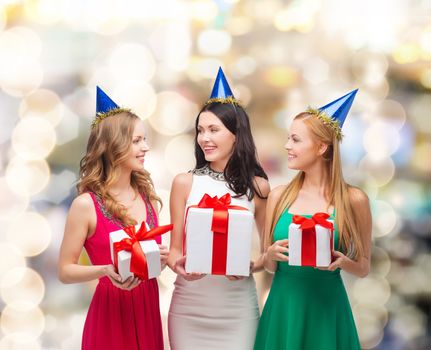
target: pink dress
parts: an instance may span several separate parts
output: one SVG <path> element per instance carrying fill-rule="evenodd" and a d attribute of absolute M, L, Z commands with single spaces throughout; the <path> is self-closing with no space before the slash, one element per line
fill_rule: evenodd
<path fill-rule="evenodd" d="M 152 279 L 141 283 L 135 288 L 130 291 L 119 289 L 112 284 L 108 277 L 102 277 L 99 281 L 89 308 L 83 332 L 82 350 L 119 350 L 123 349 L 134 350 L 163 350 L 163 342 L 162 327 L 159 304 L 159 296 L 157 279 Z M 84 246 L 93 265 L 104 265 L 112 263 L 110 255 L 109 240 L 109 233 L 116 230 L 121 229 L 121 224 L 115 221 L 104 208 L 101 200 L 95 194 L 90 193 L 94 203 L 97 216 L 96 232 L 86 240 Z M 150 202 L 143 197 L 147 210 L 147 222 L 151 229 L 158 225 L 156 213 Z M 161 238 L 157 237 L 156 241 L 160 244 Z"/>

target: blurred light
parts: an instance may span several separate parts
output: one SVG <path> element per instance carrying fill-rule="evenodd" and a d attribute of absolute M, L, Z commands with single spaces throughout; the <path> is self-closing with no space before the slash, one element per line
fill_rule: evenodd
<path fill-rule="evenodd" d="M 250 102 L 252 98 L 252 94 L 250 89 L 245 85 L 240 84 L 242 85 L 237 85 L 233 86 L 233 91 L 234 95 L 240 102 L 243 107 L 247 107 Z"/>
<path fill-rule="evenodd" d="M 368 153 L 368 157 L 373 160 L 377 162 L 388 157 L 394 153 L 398 149 L 400 142 L 399 135 L 397 129 L 389 122 L 379 120 L 372 123 L 369 128 L 365 132 L 363 139 L 363 144 L 365 149 Z"/>
<path fill-rule="evenodd" d="M 45 158 L 50 154 L 54 147 L 56 142 L 56 134 L 51 124 L 47 120 L 37 117 L 29 117 L 21 120 L 15 128 L 12 135 L 12 147 L 19 156 L 26 160 L 39 160 Z"/>
<path fill-rule="evenodd" d="M 375 183 L 379 186 L 383 186 L 387 184 L 387 183 L 391 181 L 395 173 L 395 166 L 391 158 L 387 158 L 376 160 L 372 157 L 370 155 L 366 155 L 359 163 L 359 170 L 365 174 L 372 177 Z"/>
<path fill-rule="evenodd" d="M 3 299 L 7 305 L 15 310 L 24 311 L 28 311 L 38 306 L 44 296 L 45 290 L 45 286 L 41 276 L 34 270 L 29 268 L 15 268 L 6 273 L 2 279 L 0 286 L 0 292 Z"/>
<path fill-rule="evenodd" d="M 174 175 L 181 173 L 187 172 L 194 167 L 195 163 L 194 150 L 194 137 L 187 135 L 181 135 L 172 139 L 168 144 L 165 149 L 165 161 L 167 165 L 168 170 Z"/>
<path fill-rule="evenodd" d="M 13 96 L 20 97 L 30 92 L 38 87 L 42 83 L 43 73 L 40 63 L 37 61 L 41 53 L 42 42 L 36 33 L 29 28 L 21 27 L 14 27 L 0 34 L 0 52 L 3 52 L 0 56 L 0 84 L 5 92 Z"/>
<path fill-rule="evenodd" d="M 144 82 L 133 81 L 129 80 L 128 82 L 127 80 L 119 84 L 118 84 L 113 92 L 116 101 L 121 101 L 121 105 L 131 108 L 132 112 L 136 113 L 142 120 L 147 119 L 150 115 L 154 113 L 157 103 L 157 96 L 155 92 L 153 87 L 149 84 Z"/>
<path fill-rule="evenodd" d="M 43 77 L 43 73 L 41 65 L 39 63 L 26 61 L 21 63 L 18 65 L 13 65 L 10 69 L 3 72 L 0 83 L 4 91 L 8 94 L 15 97 L 21 97 L 30 92 L 38 88 L 42 83 Z"/>
<path fill-rule="evenodd" d="M 393 53 L 393 57 L 396 63 L 403 64 L 412 63 L 416 61 L 420 58 L 420 52 L 421 54 L 420 47 L 416 44 L 412 43 L 410 44 L 403 44 L 399 46 L 395 49 Z"/>
<path fill-rule="evenodd" d="M 312 1 L 305 1 L 301 2 L 293 2 L 285 9 L 277 13 L 274 19 L 274 27 L 280 31 L 285 31 L 296 30 L 300 32 L 306 33 L 311 31 L 314 27 L 314 23 L 312 5 Z"/>
<path fill-rule="evenodd" d="M 148 82 L 154 76 L 156 65 L 151 51 L 142 45 L 133 43 L 119 45 L 115 48 L 109 57 L 108 65 L 109 67 L 109 73 L 119 82 L 127 82 L 131 80 L 138 83 Z"/>
<path fill-rule="evenodd" d="M 431 94 L 417 94 L 410 106 L 409 111 L 409 116 L 412 121 L 415 125 L 417 129 L 420 133 L 426 133 L 431 134 L 431 118 L 429 118 L 429 112 L 431 109 Z"/>
<path fill-rule="evenodd" d="M 390 123 L 392 127 L 399 131 L 404 126 L 406 119 L 406 112 L 403 107 L 399 102 L 392 100 L 384 100 L 375 106 L 375 108 L 372 113 L 376 115 L 380 118 L 384 119 L 384 122 Z"/>
<path fill-rule="evenodd" d="M 223 65 L 222 61 L 218 59 L 213 58 L 209 58 L 201 59 L 196 58 L 193 59 L 187 72 L 191 80 L 195 81 L 199 81 L 203 79 L 211 79 L 211 84 L 212 84 L 216 76 L 219 67 Z M 208 96 L 210 95 L 211 89 L 213 87 L 208 84 Z"/>
<path fill-rule="evenodd" d="M 1 31 L 5 28 L 7 21 L 7 15 L 5 10 L 6 9 L 0 6 L 0 31 Z"/>
<path fill-rule="evenodd" d="M 393 207 L 397 209 L 398 214 L 403 218 L 414 219 L 417 217 L 418 213 L 422 211 L 428 201 L 427 195 L 422 185 L 414 181 L 402 180 L 394 180 L 391 185 L 387 190 L 386 199 Z"/>
<path fill-rule="evenodd" d="M 44 89 L 40 89 L 34 91 L 30 94 L 26 96 L 22 101 L 19 108 L 19 115 L 22 117 L 36 117 L 43 118 L 50 122 L 54 126 L 58 125 L 63 116 L 64 111 L 64 107 L 61 103 L 59 96 L 54 92 L 50 90 Z"/>
<path fill-rule="evenodd" d="M 359 51 L 354 55 L 353 60 L 353 72 L 358 79 L 359 80 L 369 87 L 375 88 L 382 84 L 385 80 L 385 75 L 387 72 L 389 64 L 387 59 L 384 54 L 373 52 L 363 51 Z"/>
<path fill-rule="evenodd" d="M 200 33 L 198 37 L 198 42 L 197 42 L 200 53 L 204 55 L 217 56 L 222 55 L 226 53 L 230 50 L 232 40 L 230 35 L 227 31 L 209 29 L 211 30 L 205 30 Z"/>
<path fill-rule="evenodd" d="M 375 303 L 379 305 L 385 304 L 389 299 L 391 293 L 391 289 L 388 281 L 384 278 L 377 278 L 370 275 L 364 278 L 356 280 L 353 287 L 353 294 L 355 299 L 360 303 Z"/>
<path fill-rule="evenodd" d="M 237 60 L 234 65 L 234 69 L 232 74 L 236 74 L 234 75 L 239 77 L 246 76 L 252 74 L 256 71 L 257 66 L 257 62 L 256 61 L 253 57 L 249 56 L 240 56 Z"/>
<path fill-rule="evenodd" d="M 374 245 L 372 248 L 372 256 L 371 260 L 372 266 L 372 273 L 380 278 L 386 277 L 388 274 L 390 270 L 391 266 L 391 260 L 387 252 L 383 249 L 378 247 L 379 246 Z"/>
<path fill-rule="evenodd" d="M 10 271 L 15 268 L 21 268 L 26 266 L 26 261 L 24 257 L 20 251 L 13 245 L 5 243 L 0 242 L 0 283 L 1 283 L 5 275 Z"/>
<path fill-rule="evenodd" d="M 329 67 L 328 63 L 317 57 L 312 57 L 307 59 L 304 63 L 303 70 L 303 75 L 306 80 L 310 83 L 315 85 L 323 83 L 327 81 L 329 76 Z"/>
<path fill-rule="evenodd" d="M 226 27 L 231 35 L 236 36 L 244 35 L 250 32 L 253 28 L 253 19 L 249 17 L 245 16 L 232 16 L 228 21 Z"/>
<path fill-rule="evenodd" d="M 6 180 L 11 189 L 18 194 L 26 196 L 36 194 L 43 190 L 48 183 L 50 175 L 50 170 L 46 160 L 32 161 L 25 161 L 19 157 L 15 157 L 10 162 L 6 170 Z"/>
<path fill-rule="evenodd" d="M 163 206 L 158 216 L 160 226 L 161 225 L 166 225 L 170 223 L 171 222 L 170 217 L 169 208 L 170 192 L 169 190 L 161 189 L 157 189 L 157 195 L 161 198 L 163 205 Z M 170 239 L 170 235 L 163 235 L 162 238 L 163 244 L 167 245 L 169 248 Z"/>
<path fill-rule="evenodd" d="M 12 191 L 7 182 L 5 177 L 0 177 L 0 220 L 11 220 L 25 211 L 29 203 L 29 199 L 28 196 L 22 196 Z"/>
<path fill-rule="evenodd" d="M 208 23 L 215 19 L 218 13 L 217 5 L 214 1 L 208 0 L 197 0 L 195 1 L 186 3 L 188 7 L 188 12 L 191 19 L 199 21 L 204 23 Z"/>
<path fill-rule="evenodd" d="M 56 131 L 57 138 L 56 145 L 63 145 L 78 137 L 79 133 L 79 127 L 80 119 L 77 115 L 67 108 L 65 108 L 63 117 L 58 125 L 57 124 Z M 92 119 L 91 121 L 88 121 L 88 128 L 90 128 Z"/>
<path fill-rule="evenodd" d="M 11 334 L 4 337 L 0 340 L 0 350 L 40 350 L 42 349 L 38 341 L 32 337 L 24 336 L 19 333 L 15 334 Z"/>
<path fill-rule="evenodd" d="M 26 336 L 35 339 L 41 335 L 43 331 L 45 321 L 43 312 L 39 308 L 35 308 L 30 310 L 17 310 L 7 305 L 3 310 L 1 314 L 0 321 L 0 326 L 3 333 L 7 335 L 12 334 L 20 334 L 25 338 Z"/>
<path fill-rule="evenodd" d="M 25 13 L 30 20 L 42 24 L 47 25 L 51 25 L 60 20 L 62 16 L 63 12 L 63 8 L 65 5 L 65 1 L 53 0 L 24 0 L 24 7 Z"/>
<path fill-rule="evenodd" d="M 388 319 L 388 312 L 382 305 L 374 303 L 362 303 L 354 306 L 353 311 L 362 349 L 372 349 L 380 343 L 383 337 L 383 329 Z"/>
<path fill-rule="evenodd" d="M 192 127 L 192 124 L 196 117 L 198 112 L 197 106 L 193 103 L 174 91 L 165 91 L 158 94 L 157 106 L 154 114 L 149 119 L 151 126 L 158 132 L 164 135 L 174 135 L 182 133 L 186 131 Z"/>
<path fill-rule="evenodd" d="M 21 251 L 24 256 L 34 256 L 43 252 L 48 246 L 51 240 L 51 228 L 47 220 L 39 214 L 34 212 L 26 212 L 18 217 L 13 221 L 10 224 L 7 231 L 7 236 L 9 243 L 13 244 Z"/>
<path fill-rule="evenodd" d="M 125 7 L 121 1 L 115 0 L 93 0 L 86 4 L 87 14 L 89 18 L 84 22 L 95 32 L 104 35 L 114 35 L 123 31 L 128 26 L 128 17 L 125 12 Z"/>
<path fill-rule="evenodd" d="M 407 341 L 413 340 L 423 336 L 426 331 L 426 316 L 416 307 L 412 305 L 407 305 L 399 308 L 393 316 L 392 314 L 391 320 L 390 327 L 393 332 Z"/>
<path fill-rule="evenodd" d="M 372 206 L 373 208 L 373 224 L 376 230 L 373 230 L 373 237 L 382 237 L 392 232 L 395 227 L 397 223 L 398 218 L 396 213 L 390 204 L 386 202 L 382 201 L 374 201 Z"/>
<path fill-rule="evenodd" d="M 431 69 L 426 69 L 422 71 L 420 76 L 420 80 L 423 86 L 429 89 L 431 89 Z"/>
<path fill-rule="evenodd" d="M 157 28 L 151 33 L 149 40 L 151 48 L 160 64 L 165 64 L 168 68 L 174 71 L 182 71 L 188 67 L 192 42 L 190 30 L 188 23 L 184 21 L 176 21 L 172 22 L 168 22 Z"/>
<path fill-rule="evenodd" d="M 416 169 L 420 171 L 427 172 L 431 172 L 431 162 L 425 160 L 431 159 L 431 143 L 427 142 L 419 142 L 415 147 L 412 159 L 411 159 L 413 167 Z"/>
<path fill-rule="evenodd" d="M 37 200 L 41 199 L 49 201 L 54 204 L 58 205 L 68 197 L 73 189 L 77 181 L 77 173 L 70 170 L 66 169 L 57 174 L 51 174 L 49 184 L 42 193 L 37 196 Z"/>
<path fill-rule="evenodd" d="M 267 69 L 265 73 L 265 80 L 271 85 L 278 88 L 284 88 L 292 86 L 296 84 L 298 80 L 298 75 L 297 71 L 293 68 L 286 66 L 274 66 Z"/>

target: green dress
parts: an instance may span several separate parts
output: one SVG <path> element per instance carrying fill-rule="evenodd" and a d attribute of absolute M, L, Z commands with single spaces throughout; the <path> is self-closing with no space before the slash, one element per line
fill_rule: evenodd
<path fill-rule="evenodd" d="M 340 275 L 340 270 L 332 271 L 319 270 L 312 267 L 289 266 L 287 262 L 278 262 L 278 268 L 274 275 L 271 289 L 262 313 L 257 332 L 254 349 L 259 350 L 351 350 L 361 349 L 351 309 L 346 291 Z M 288 238 L 288 228 L 292 220 L 292 215 L 286 209 L 277 223 L 274 232 L 274 241 Z M 334 237 L 335 247 L 338 247 L 339 237 L 338 231 L 334 230 Z"/>

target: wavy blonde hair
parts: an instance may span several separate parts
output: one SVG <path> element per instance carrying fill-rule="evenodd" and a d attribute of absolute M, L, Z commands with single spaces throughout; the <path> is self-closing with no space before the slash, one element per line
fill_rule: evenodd
<path fill-rule="evenodd" d="M 352 186 L 346 183 L 343 178 L 341 162 L 339 142 L 335 131 L 331 127 L 326 125 L 319 119 L 308 113 L 304 112 L 296 116 L 293 120 L 302 120 L 308 128 L 314 139 L 328 145 L 327 149 L 322 156 L 327 166 L 327 172 L 329 175 L 328 182 L 326 186 L 326 195 L 328 200 L 329 206 L 334 206 L 336 213 L 336 224 L 340 233 L 340 241 L 341 247 L 346 253 L 350 257 L 356 260 L 360 257 L 364 255 L 364 250 L 363 243 L 360 236 L 359 221 L 360 220 L 352 206 L 349 190 Z M 294 203 L 303 184 L 306 174 L 301 170 L 287 186 L 276 205 L 271 222 L 270 230 L 265 240 L 265 246 L 267 248 L 272 243 L 273 239 L 275 226 L 283 212 Z"/>
<path fill-rule="evenodd" d="M 77 185 L 77 189 L 79 194 L 90 191 L 96 194 L 103 202 L 104 206 L 111 215 L 125 226 L 138 224 L 135 220 L 127 215 L 127 209 L 113 198 L 109 193 L 109 188 L 118 180 L 121 171 L 119 165 L 123 163 L 129 155 L 129 152 L 132 144 L 133 134 L 136 122 L 140 120 L 138 116 L 130 112 L 119 111 L 119 113 L 103 120 L 92 128 L 88 141 L 86 155 L 81 159 L 80 166 L 80 179 Z M 161 200 L 155 193 L 153 182 L 148 171 L 144 169 L 138 171 L 133 171 L 131 175 L 131 185 L 137 192 L 142 194 L 148 199 L 153 202 L 157 202 L 161 205 Z"/>

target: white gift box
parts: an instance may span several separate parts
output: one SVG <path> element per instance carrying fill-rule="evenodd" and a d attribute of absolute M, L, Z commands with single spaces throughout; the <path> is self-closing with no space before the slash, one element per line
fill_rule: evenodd
<path fill-rule="evenodd" d="M 145 255 L 147 261 L 148 271 L 148 277 L 149 279 L 157 277 L 161 274 L 161 270 L 160 253 L 159 246 L 155 240 L 147 240 L 143 241 L 140 241 L 140 245 Z M 118 272 L 122 278 L 123 281 L 129 277 L 133 276 L 133 274 L 130 270 L 131 256 L 131 252 L 122 250 L 117 253 L 118 264 L 117 266 Z M 115 242 L 119 242 L 125 238 L 130 238 L 128 234 L 123 230 L 118 230 L 110 233 L 110 244 L 111 258 L 114 264 L 114 250 L 113 246 Z M 140 225 L 135 226 L 136 232 L 138 232 Z"/>
<path fill-rule="evenodd" d="M 314 256 L 315 260 L 315 265 L 303 263 L 303 239 L 302 230 L 299 224 L 291 223 L 289 227 L 289 265 L 300 266 L 305 266 L 328 267 L 331 263 L 333 247 L 333 231 L 318 224 L 315 225 L 315 239 L 316 245 L 314 250 L 313 247 L 304 247 L 304 250 L 308 248 L 308 253 Z M 332 222 L 334 221 L 328 220 L 326 221 L 334 223 Z M 309 250 L 313 248 L 313 252 Z"/>
<path fill-rule="evenodd" d="M 186 261 L 185 268 L 187 273 L 193 272 L 207 274 L 212 274 L 213 244 L 213 231 L 211 230 L 213 217 L 213 208 L 189 208 L 186 222 L 186 234 L 185 238 L 186 246 Z M 250 270 L 251 248 L 254 217 L 250 211 L 229 209 L 227 249 L 226 275 L 245 276 L 249 276 Z"/>

